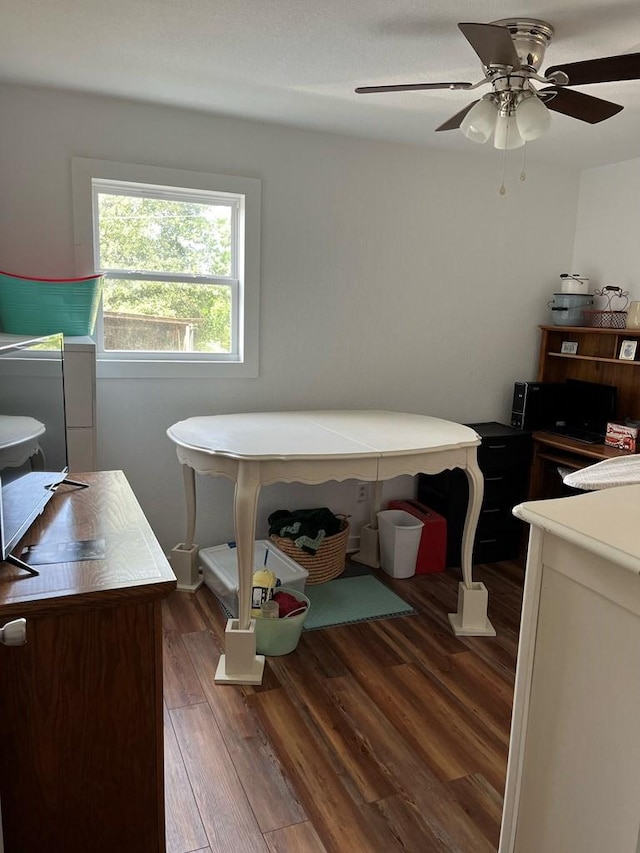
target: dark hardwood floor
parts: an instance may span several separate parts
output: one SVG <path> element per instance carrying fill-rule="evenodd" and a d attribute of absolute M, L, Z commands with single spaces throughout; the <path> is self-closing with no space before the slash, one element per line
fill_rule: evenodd
<path fill-rule="evenodd" d="M 261 687 L 216 686 L 214 679 L 225 623 L 214 596 L 204 587 L 195 594 L 174 592 L 164 604 L 164 621 L 167 848 L 169 853 L 269 851 L 276 853 L 370 853 L 404 851 L 410 853 L 495 851 L 498 843 L 506 764 L 524 570 L 515 562 L 475 567 L 474 579 L 484 581 L 489 591 L 489 616 L 497 631 L 497 638 L 454 638 L 446 614 L 456 610 L 458 574 L 457 570 L 400 580 L 377 574 L 416 608 L 420 614 L 304 633 L 294 654 L 268 658 Z"/>

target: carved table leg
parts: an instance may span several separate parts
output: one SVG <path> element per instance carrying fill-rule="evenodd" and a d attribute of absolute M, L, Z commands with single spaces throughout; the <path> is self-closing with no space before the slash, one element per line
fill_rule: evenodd
<path fill-rule="evenodd" d="M 234 518 L 237 553 L 238 581 L 238 618 L 228 620 L 225 632 L 225 654 L 221 655 L 215 675 L 215 683 L 261 684 L 265 660 L 264 655 L 256 655 L 255 620 L 251 619 L 251 594 L 253 574 L 253 562 L 257 504 L 260 486 L 259 463 L 239 460 L 234 499 Z"/>
<path fill-rule="evenodd" d="M 191 548 L 195 536 L 196 514 L 195 474 L 194 469 L 187 465 L 183 465 L 183 477 L 187 515 L 187 523 L 185 545 L 187 549 Z"/>
<path fill-rule="evenodd" d="M 469 454 L 465 471 L 469 486 L 469 498 L 462 540 L 462 570 L 463 580 L 458 587 L 458 612 L 447 614 L 453 630 L 457 636 L 495 636 L 496 632 L 487 617 L 488 592 L 483 583 L 473 582 L 472 574 L 473 554 L 473 546 L 484 493 L 484 479 L 477 463 L 476 449 L 474 448 Z"/>
<path fill-rule="evenodd" d="M 199 546 L 194 543 L 196 514 L 195 470 L 189 466 L 182 464 L 187 516 L 186 537 L 184 543 L 180 543 L 172 549 L 170 559 L 171 565 L 177 580 L 177 589 L 194 592 L 200 587 L 203 581 L 198 571 L 198 554 Z"/>

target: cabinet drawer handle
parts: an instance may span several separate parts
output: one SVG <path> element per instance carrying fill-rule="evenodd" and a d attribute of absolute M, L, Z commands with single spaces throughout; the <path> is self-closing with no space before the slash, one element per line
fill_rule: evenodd
<path fill-rule="evenodd" d="M 491 509 L 486 509 L 482 510 L 482 513 L 485 514 L 494 513 L 498 513 L 502 511 L 501 508 L 493 508 Z"/>
<path fill-rule="evenodd" d="M 20 646 L 26 644 L 27 640 L 26 635 L 26 618 L 19 618 L 5 624 L 0 630 L 0 644 L 8 646 Z"/>
<path fill-rule="evenodd" d="M 486 448 L 491 450 L 496 449 L 506 449 L 508 445 L 504 444 L 489 444 L 485 445 Z"/>
<path fill-rule="evenodd" d="M 498 476 L 496 477 L 485 477 L 485 482 L 497 482 L 501 481 L 505 478 L 504 477 Z"/>
<path fill-rule="evenodd" d="M 498 541 L 495 537 L 491 539 L 484 539 L 478 540 L 476 544 L 482 544 L 482 545 L 495 543 Z"/>

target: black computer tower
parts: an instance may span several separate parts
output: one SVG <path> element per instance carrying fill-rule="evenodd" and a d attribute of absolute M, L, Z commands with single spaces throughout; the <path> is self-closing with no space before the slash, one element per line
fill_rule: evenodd
<path fill-rule="evenodd" d="M 561 424 L 565 417 L 564 409 L 565 391 L 564 383 L 560 383 L 525 381 L 517 381 L 514 385 L 514 389 L 510 424 L 512 428 L 530 431 L 548 428 Z"/>

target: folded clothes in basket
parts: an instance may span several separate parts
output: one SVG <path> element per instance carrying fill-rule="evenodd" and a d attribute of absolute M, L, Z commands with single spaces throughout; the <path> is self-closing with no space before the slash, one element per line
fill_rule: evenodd
<path fill-rule="evenodd" d="M 297 547 L 308 554 L 315 555 L 320 547 L 325 537 L 334 535 L 341 531 L 342 524 L 341 520 L 325 507 L 292 511 L 284 510 L 276 510 L 268 516 L 269 530 L 269 535 L 275 535 L 293 540 Z"/>

